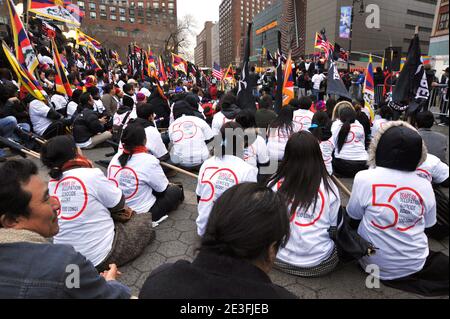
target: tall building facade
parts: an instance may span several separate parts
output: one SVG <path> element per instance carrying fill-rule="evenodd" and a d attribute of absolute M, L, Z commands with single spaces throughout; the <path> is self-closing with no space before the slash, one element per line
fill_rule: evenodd
<path fill-rule="evenodd" d="M 305 53 L 305 42 L 304 42 L 306 27 L 306 0 L 278 0 L 254 17 L 253 40 L 252 50 L 254 59 L 256 58 L 255 62 L 265 65 L 266 59 L 263 55 L 262 47 L 274 53 L 278 48 L 278 31 L 281 31 L 282 39 L 281 43 L 283 53 L 287 54 L 291 50 L 293 59 L 296 59 Z"/>
<path fill-rule="evenodd" d="M 433 63 L 439 77 L 442 75 L 444 69 L 449 66 L 449 0 L 439 0 L 436 9 L 435 18 L 430 43 L 429 55 L 432 57 Z"/>
<path fill-rule="evenodd" d="M 176 0 L 140 0 L 136 1 L 126 0 L 72 0 L 73 3 L 78 5 L 85 13 L 81 28 L 82 31 L 95 38 L 107 47 L 118 50 L 122 57 L 126 55 L 128 44 L 135 41 L 137 45 L 147 49 L 149 46 L 158 54 L 163 54 L 166 49 L 177 51 L 177 48 L 174 48 L 176 41 L 173 37 L 177 32 L 177 5 Z"/>
<path fill-rule="evenodd" d="M 223 0 L 220 5 L 219 10 L 219 29 L 220 49 L 220 60 L 223 67 L 232 63 L 235 65 L 239 65 L 242 61 L 246 40 L 247 27 L 248 23 L 252 21 L 253 17 L 270 6 L 273 0 Z"/>
<path fill-rule="evenodd" d="M 201 32 L 197 37 L 197 41 L 194 53 L 195 59 L 195 64 L 201 67 L 211 67 L 212 63 L 212 42 L 213 38 L 212 34 L 213 28 L 215 25 L 212 21 L 206 21 L 204 27 L 204 28 Z"/>
<path fill-rule="evenodd" d="M 215 23 L 212 29 L 212 63 L 213 65 L 215 61 L 218 65 L 221 65 L 220 56 L 220 41 L 219 34 L 220 36 L 219 27 L 219 23 Z M 212 64 L 211 67 L 213 66 Z"/>
<path fill-rule="evenodd" d="M 353 27 L 352 51 L 371 52 L 382 56 L 384 49 L 391 46 L 402 47 L 403 53 L 407 52 L 410 41 L 414 34 L 416 26 L 419 26 L 422 51 L 425 55 L 428 51 L 437 1 L 437 0 L 365 0 L 361 9 L 361 2 L 355 5 L 354 11 L 355 17 Z M 330 42 L 336 42 L 347 50 L 349 46 L 349 40 L 339 38 L 340 7 L 345 6 L 352 6 L 352 0 L 308 0 L 306 7 L 306 54 L 314 53 L 314 45 L 315 33 L 325 28 Z M 367 13 L 363 13 L 367 7 L 373 4 L 380 8 L 380 29 L 369 29 L 366 25 Z M 352 59 L 358 59 L 354 55 Z"/>

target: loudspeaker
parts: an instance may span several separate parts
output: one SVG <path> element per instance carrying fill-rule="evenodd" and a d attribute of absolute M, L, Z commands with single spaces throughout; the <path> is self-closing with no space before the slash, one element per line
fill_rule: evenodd
<path fill-rule="evenodd" d="M 385 49 L 385 69 L 387 69 L 395 72 L 400 71 L 401 61 L 402 47 L 390 47 Z"/>

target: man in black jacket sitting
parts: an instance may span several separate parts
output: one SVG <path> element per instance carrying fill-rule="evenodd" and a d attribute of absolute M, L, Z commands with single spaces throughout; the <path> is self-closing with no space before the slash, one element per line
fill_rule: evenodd
<path fill-rule="evenodd" d="M 85 149 L 92 149 L 111 138 L 112 136 L 111 132 L 106 130 L 105 126 L 108 122 L 108 118 L 106 117 L 99 118 L 97 113 L 94 110 L 94 100 L 90 93 L 83 93 L 80 98 L 80 106 L 78 111 L 78 115 L 75 120 L 73 126 L 73 134 L 75 141 L 80 148 Z"/>

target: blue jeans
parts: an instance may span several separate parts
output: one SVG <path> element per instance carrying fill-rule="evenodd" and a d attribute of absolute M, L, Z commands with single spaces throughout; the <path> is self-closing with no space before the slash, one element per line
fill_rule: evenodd
<path fill-rule="evenodd" d="M 11 138 L 17 126 L 17 121 L 15 117 L 11 116 L 6 116 L 8 117 L 1 118 L 0 121 L 0 136 L 7 138 Z"/>
<path fill-rule="evenodd" d="M 320 90 L 314 89 L 312 89 L 312 95 L 316 97 L 316 102 L 319 101 L 319 96 Z"/>

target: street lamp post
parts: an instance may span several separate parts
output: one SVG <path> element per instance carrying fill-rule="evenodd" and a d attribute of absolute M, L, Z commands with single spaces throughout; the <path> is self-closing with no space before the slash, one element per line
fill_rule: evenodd
<path fill-rule="evenodd" d="M 352 50 L 352 46 L 353 28 L 353 24 L 355 15 L 354 12 L 354 7 L 356 3 L 360 3 L 360 9 L 359 13 L 362 14 L 365 12 L 364 0 L 353 0 L 352 3 L 352 9 L 350 25 L 350 29 L 349 48 L 349 55 L 348 68 L 348 72 L 350 72 L 350 65 Z"/>

